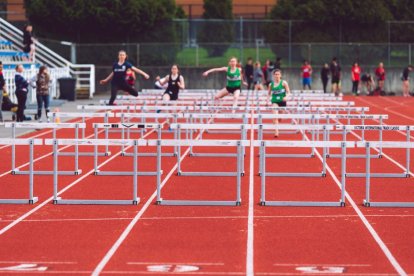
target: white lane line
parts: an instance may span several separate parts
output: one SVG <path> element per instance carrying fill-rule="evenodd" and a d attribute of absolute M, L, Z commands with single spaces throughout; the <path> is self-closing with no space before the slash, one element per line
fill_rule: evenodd
<path fill-rule="evenodd" d="M 13 261 L 13 260 L 11 261 L 0 261 L 0 264 L 19 264 L 23 263 L 40 264 L 77 264 L 77 262 L 61 261 L 45 261 L 41 260 L 35 261 L 25 261 L 17 260 Z"/>
<path fill-rule="evenodd" d="M 2 235 L 15 226 L 40 209 L 51 201 L 53 200 L 54 196 L 53 195 L 47 199 L 43 202 L 24 214 L 14 221 L 5 227 L 0 230 L 0 236 Z M 91 174 L 95 172 L 94 168 L 61 190 L 58 194 L 59 195 L 63 194 L 63 193 L 71 188 Z M 122 151 L 119 151 L 99 165 L 98 168 L 99 168 L 105 165 L 114 159 L 121 154 Z M 155 129 L 153 129 L 143 137 L 147 136 L 155 131 Z M 126 150 L 132 146 L 130 146 L 123 149 Z"/>
<path fill-rule="evenodd" d="M 254 218 L 257 219 L 302 219 L 307 218 L 322 219 L 339 219 L 358 218 L 358 215 L 279 215 L 269 216 L 255 215 Z M 114 221 L 131 220 L 135 217 L 126 217 L 122 218 L 114 217 L 109 217 L 105 218 L 87 218 L 57 219 L 27 219 L 22 222 L 62 222 L 85 221 Z M 242 219 L 240 220 L 248 219 L 248 216 L 218 216 L 196 217 L 149 217 L 141 218 L 141 220 L 202 220 L 206 220 L 210 219 L 213 220 L 221 219 L 225 220 L 232 219 Z M 392 215 L 380 214 L 377 215 L 374 214 L 370 215 L 365 215 L 366 217 L 391 218 L 407 218 L 414 217 L 414 215 L 400 215 L 396 214 Z M 10 222 L 15 221 L 11 219 L 7 220 L 1 220 L 0 218 L 0 222 Z"/>
<path fill-rule="evenodd" d="M 370 264 L 311 264 L 293 263 L 275 263 L 274 266 L 335 266 L 352 267 L 366 267 L 373 266 Z"/>
<path fill-rule="evenodd" d="M 345 195 L 347 199 L 361 220 L 368 230 L 383 252 L 391 264 L 399 275 L 407 275 L 407 274 L 395 258 L 391 252 L 375 230 L 361 211 L 350 195 L 345 190 Z M 329 173 L 339 188 L 341 188 L 341 184 L 337 177 L 331 169 L 329 165 L 326 165 L 326 168 Z M 322 163 L 323 159 L 318 150 L 316 148 L 315 152 Z M 309 142 L 309 139 L 306 135 L 306 138 Z"/>
<path fill-rule="evenodd" d="M 99 263 L 94 270 L 92 274 L 94 276 L 98 276 L 102 271 L 107 264 L 125 240 L 136 224 L 141 218 L 144 213 L 149 207 L 156 197 L 158 191 L 154 191 L 154 192 L 134 218 L 125 229 L 117 240 Z M 161 190 L 166 183 L 173 174 L 178 166 L 178 162 L 170 171 L 161 184 Z M 189 147 L 180 158 L 180 162 L 185 158 L 190 151 Z M 202 130 L 195 139 L 199 139 L 202 133 Z"/>
<path fill-rule="evenodd" d="M 360 98 L 360 100 L 366 103 L 379 109 L 382 109 L 387 111 L 396 115 L 407 119 L 411 121 L 414 121 L 414 119 L 411 117 L 407 116 L 403 114 L 392 110 L 388 107 L 382 107 L 378 105 L 372 103 L 364 99 Z M 384 99 L 386 99 L 385 96 Z"/>
<path fill-rule="evenodd" d="M 253 148 L 254 132 L 253 127 L 254 119 L 251 115 L 251 136 L 250 143 L 251 141 L 250 150 L 250 161 L 249 184 L 249 193 L 248 222 L 247 241 L 246 272 L 246 276 L 254 276 L 254 146 Z M 253 110 L 252 113 L 253 115 Z"/>
<path fill-rule="evenodd" d="M 226 264 L 222 263 L 205 263 L 199 262 L 201 263 L 177 262 L 171 262 L 165 261 L 167 262 L 127 262 L 128 265 L 159 265 L 163 264 L 176 265 L 196 265 L 205 266 L 223 266 Z"/>

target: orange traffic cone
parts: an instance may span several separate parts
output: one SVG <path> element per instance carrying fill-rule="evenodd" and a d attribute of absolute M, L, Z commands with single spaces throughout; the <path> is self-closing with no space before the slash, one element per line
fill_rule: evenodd
<path fill-rule="evenodd" d="M 55 115 L 55 123 L 61 123 L 60 117 L 56 114 Z M 56 113 L 60 112 L 59 111 L 59 108 L 55 108 L 54 111 Z"/>

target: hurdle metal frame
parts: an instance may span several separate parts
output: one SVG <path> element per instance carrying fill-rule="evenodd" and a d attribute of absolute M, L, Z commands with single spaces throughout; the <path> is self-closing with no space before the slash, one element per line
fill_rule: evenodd
<path fill-rule="evenodd" d="M 109 205 L 124 205 L 128 204 L 137 205 L 140 200 L 138 196 L 138 177 L 140 174 L 138 171 L 138 155 L 135 154 L 133 160 L 133 172 L 118 172 L 112 175 L 133 176 L 133 181 L 132 185 L 133 191 L 131 200 L 114 200 L 84 199 L 63 199 L 59 197 L 58 182 L 58 159 L 59 155 L 58 146 L 61 145 L 84 146 L 92 146 L 97 147 L 98 145 L 105 146 L 132 146 L 135 153 L 138 153 L 138 147 L 147 145 L 146 141 L 142 139 L 138 140 L 100 139 L 45 139 L 45 145 L 53 145 L 54 154 L 53 165 L 53 185 L 54 189 L 53 196 L 53 204 L 82 204 Z"/>
<path fill-rule="evenodd" d="M 177 175 L 182 176 L 205 176 L 236 177 L 236 199 L 232 201 L 212 200 L 166 200 L 161 198 L 161 174 L 157 175 L 157 196 L 156 203 L 159 205 L 171 205 L 178 206 L 176 205 L 195 206 L 241 206 L 241 187 L 242 165 L 242 148 L 250 145 L 250 141 L 244 140 L 148 140 L 148 146 L 157 146 L 157 152 L 162 153 L 162 146 L 178 146 L 178 154 L 176 158 L 181 159 L 181 147 L 199 146 L 230 147 L 237 147 L 237 168 L 236 172 L 181 172 L 181 160 L 178 161 L 177 171 Z M 158 154 L 157 161 L 157 168 L 161 168 L 161 154 Z"/>
<path fill-rule="evenodd" d="M 259 141 L 254 141 L 254 146 L 260 147 L 260 161 L 262 170 L 261 177 L 261 197 L 260 204 L 263 206 L 345 206 L 346 164 L 346 148 L 355 146 L 355 142 L 313 141 Z M 266 147 L 309 147 L 331 148 L 333 147 L 342 149 L 341 168 L 341 193 L 339 202 L 327 201 L 272 201 L 266 200 L 266 177 L 270 176 L 273 177 L 306 177 L 309 173 L 296 173 L 274 172 L 272 173 L 266 172 Z M 325 158 L 323 162 L 327 162 Z"/>
<path fill-rule="evenodd" d="M 19 145 L 29 145 L 29 170 L 27 174 L 29 175 L 29 197 L 26 199 L 4 199 L 0 198 L 0 204 L 33 204 L 38 201 L 38 197 L 34 197 L 34 145 L 43 145 L 43 139 L 22 139 L 16 138 L 10 139 L 6 138 L 2 138 L 0 141 L 0 145 L 10 145 L 14 146 Z"/>
<path fill-rule="evenodd" d="M 348 126 L 339 126 L 349 130 L 376 130 L 380 131 L 380 138 L 379 142 L 386 142 L 382 140 L 382 131 L 406 131 L 406 141 L 409 142 L 410 140 L 410 132 L 414 127 L 414 126 L 407 126 L 375 125 L 364 125 L 366 126 L 354 125 Z M 375 177 L 382 178 L 404 178 L 409 177 L 410 159 L 410 150 L 408 147 L 406 150 L 406 161 L 405 168 L 404 172 L 400 173 L 371 173 L 370 176 L 371 178 Z M 361 178 L 366 177 L 366 173 L 347 173 L 347 177 L 357 178 Z M 378 158 L 382 158 L 382 150 L 381 143 L 378 143 L 379 147 L 375 149 L 379 152 L 380 157 Z M 370 154 L 370 159 L 376 158 L 378 156 Z M 361 154 L 359 158 L 366 158 L 367 155 Z"/>
<path fill-rule="evenodd" d="M 363 202 L 364 206 L 369 207 L 407 207 L 414 208 L 414 202 L 375 202 L 371 201 L 371 178 L 375 177 L 379 177 L 379 174 L 374 175 L 371 171 L 371 161 L 370 154 L 371 148 L 402 148 L 407 150 L 406 153 L 407 164 L 409 164 L 410 154 L 410 149 L 414 147 L 414 142 L 410 142 L 410 140 L 405 142 L 397 141 L 360 141 L 356 143 L 357 147 L 366 149 L 366 159 L 365 186 L 366 189 L 365 194 L 365 198 Z M 409 165 L 407 165 L 406 178 L 410 177 Z"/>
<path fill-rule="evenodd" d="M 53 139 L 56 139 L 56 129 L 60 129 L 65 128 L 70 129 L 74 129 L 75 133 L 75 139 L 79 139 L 79 130 L 86 127 L 85 123 L 27 123 L 21 122 L 17 123 L 13 122 L 14 123 L 5 123 L 5 128 L 12 128 L 12 138 L 15 139 L 16 137 L 16 128 L 35 129 L 52 129 Z M 75 152 L 70 155 L 75 155 L 74 164 L 74 171 L 59 171 L 59 175 L 78 175 L 82 173 L 82 171 L 79 167 L 79 149 L 75 144 Z M 29 174 L 29 171 L 22 171 L 16 168 L 15 160 L 15 156 L 16 152 L 15 145 L 12 145 L 12 174 L 15 175 Z M 32 171 L 36 175 L 52 175 L 54 171 Z"/>
<path fill-rule="evenodd" d="M 56 122 L 57 117 L 58 118 L 81 118 L 83 123 L 86 125 L 86 118 L 101 118 L 105 119 L 103 123 L 109 123 L 109 118 L 113 118 L 115 117 L 115 113 L 107 112 L 50 112 L 49 111 L 48 116 L 52 118 L 52 122 Z M 81 152 L 80 151 L 79 156 L 94 156 L 94 152 Z M 99 155 L 104 156 L 110 156 L 111 152 L 109 150 L 107 146 L 104 153 L 98 153 Z M 82 133 L 81 137 L 82 139 L 86 139 L 85 132 L 86 128 L 82 128 Z M 66 153 L 61 153 L 61 156 L 70 156 L 74 155 L 74 153 L 64 152 Z M 108 132 L 107 128 L 105 131 L 105 139 L 109 139 Z"/>
<path fill-rule="evenodd" d="M 152 124 L 146 123 L 148 124 L 132 123 L 112 123 L 106 124 L 96 123 L 92 125 L 95 130 L 95 133 L 97 133 L 99 129 L 105 128 L 110 129 L 142 129 L 142 128 L 147 129 L 155 129 L 160 130 L 163 125 L 161 124 Z M 112 175 L 110 176 L 119 175 L 129 175 L 128 171 L 127 173 L 122 173 L 115 171 L 104 171 L 98 170 L 98 156 L 96 153 L 94 156 L 94 175 Z M 127 153 L 125 150 L 125 146 L 122 142 L 118 144 L 121 146 L 121 156 L 131 156 L 135 158 L 135 155 L 140 156 L 157 156 L 157 153 Z M 138 176 L 154 176 L 158 172 L 138 172 Z M 122 135 L 121 141 L 128 141 L 132 139 L 125 139 L 124 135 Z M 98 151 L 98 144 L 94 148 L 94 152 L 97 153 Z M 161 135 L 158 130 L 158 139 L 161 139 Z M 168 156 L 172 156 L 171 154 Z"/>

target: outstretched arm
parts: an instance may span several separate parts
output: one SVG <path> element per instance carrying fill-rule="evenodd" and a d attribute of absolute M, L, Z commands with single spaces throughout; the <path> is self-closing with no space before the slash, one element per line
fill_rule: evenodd
<path fill-rule="evenodd" d="M 180 81 L 179 79 L 178 85 L 180 88 L 181 89 L 185 89 L 185 84 L 184 79 L 181 75 L 180 77 Z"/>
<path fill-rule="evenodd" d="M 220 67 L 218 68 L 213 68 L 204 72 L 203 75 L 205 77 L 207 77 L 210 73 L 217 72 L 225 72 L 227 71 L 227 67 Z"/>
<path fill-rule="evenodd" d="M 134 66 L 133 65 L 132 70 L 141 75 L 144 76 L 145 79 L 149 79 L 149 75 L 143 71 Z"/>
<path fill-rule="evenodd" d="M 100 81 L 101 86 L 102 85 L 105 84 L 111 80 L 113 76 L 113 72 L 111 72 L 111 74 L 106 78 Z"/>
<path fill-rule="evenodd" d="M 159 80 L 159 81 L 162 86 L 169 81 L 169 75 L 165 76 L 164 78 L 160 79 Z"/>

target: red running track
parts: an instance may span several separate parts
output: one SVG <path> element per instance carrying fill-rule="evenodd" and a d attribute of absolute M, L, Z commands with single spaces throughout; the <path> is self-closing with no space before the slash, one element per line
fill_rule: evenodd
<path fill-rule="evenodd" d="M 319 274 L 382 275 L 414 274 L 414 213 L 412 209 L 394 208 L 368 208 L 361 206 L 364 195 L 364 179 L 347 179 L 347 203 L 344 208 L 328 207 L 309 208 L 295 207 L 260 207 L 260 178 L 258 174 L 258 152 L 247 148 L 245 163 L 246 176 L 242 178 L 242 207 L 172 207 L 155 205 L 155 177 L 139 177 L 140 204 L 136 206 L 71 206 L 53 205 L 50 199 L 52 192 L 52 176 L 35 176 L 35 194 L 40 200 L 36 205 L 0 205 L 0 272 L 4 274 L 37 273 L 41 272 L 54 275 L 75 274 L 161 275 L 168 274 L 209 275 L 284 275 Z M 174 174 L 175 158 L 165 157 L 162 164 L 164 181 L 163 198 L 233 199 L 235 192 L 234 178 L 179 177 Z M 62 198 L 126 198 L 131 194 L 130 178 L 86 175 L 93 169 L 92 157 L 81 157 L 80 164 L 84 174 L 77 176 L 61 176 L 59 183 L 61 189 L 68 188 L 62 194 Z M 324 179 L 283 179 L 269 178 L 268 199 L 287 199 L 338 200 L 340 191 L 334 179 L 340 177 L 340 164 L 338 159 L 328 159 L 328 176 Z M 370 106 L 370 113 L 388 113 L 390 117 L 386 124 L 414 124 L 413 99 L 373 97 L 352 98 L 360 106 Z M 414 201 L 412 179 L 374 179 L 372 195 L 375 200 Z M 2 161 L 0 165 L 0 196 L 7 196 L 25 193 L 27 176 L 2 175 L 10 168 L 10 148 L 1 148 Z M 225 158 L 202 160 L 197 157 L 184 157 L 183 168 L 197 170 L 234 169 L 234 160 Z M 275 159 L 268 162 L 268 169 L 274 168 L 300 171 L 319 170 L 321 162 L 315 159 Z M 398 164 L 404 164 L 404 151 L 384 151 L 387 157 L 373 161 L 373 171 L 400 171 Z M 127 170 L 131 168 L 130 158 L 113 155 L 99 160 L 107 162 L 101 170 Z M 347 164 L 349 172 L 364 169 L 364 160 L 350 159 Z M 47 156 L 35 163 L 37 169 L 51 169 L 53 156 Z M 141 157 L 140 169 L 149 170 L 154 168 L 155 158 Z M 238 139 L 233 135 L 205 134 L 204 138 Z M 383 138 L 391 140 L 405 140 L 403 135 L 385 133 Z M 36 158 L 51 152 L 50 147 L 36 148 Z M 72 169 L 72 158 L 62 157 L 62 168 Z M 25 151 L 18 151 L 19 165 L 28 161 Z M 60 137 L 71 137 L 72 132 L 59 130 Z M 367 138 L 376 139 L 375 134 L 366 133 Z M 284 139 L 299 138 L 288 134 Z M 350 141 L 360 133 L 348 136 Z M 148 138 L 155 138 L 155 134 L 149 134 Z M 113 154 L 119 149 L 111 148 Z"/>

